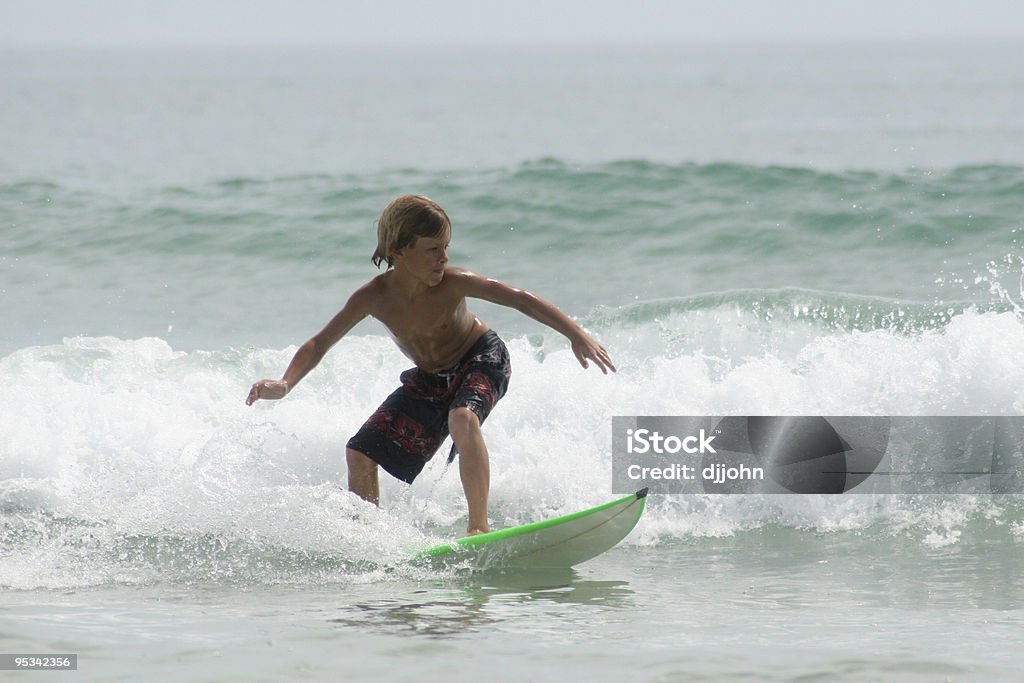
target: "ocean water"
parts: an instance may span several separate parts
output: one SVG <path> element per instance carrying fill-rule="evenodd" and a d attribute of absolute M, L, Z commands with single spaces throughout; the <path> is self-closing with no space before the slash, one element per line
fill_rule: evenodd
<path fill-rule="evenodd" d="M 382 477 L 383 509 L 371 508 L 344 491 L 343 445 L 409 365 L 375 321 L 362 322 L 285 401 L 244 406 L 252 381 L 280 375 L 296 349 L 338 310 L 352 290 L 373 276 L 374 221 L 391 197 L 413 191 L 439 200 L 454 221 L 451 262 L 523 287 L 555 302 L 607 345 L 620 371 L 608 376 L 579 368 L 562 337 L 514 311 L 475 301 L 470 307 L 507 339 L 514 367 L 511 389 L 486 424 L 492 474 L 492 526 L 502 527 L 579 509 L 611 499 L 611 419 L 618 415 L 1024 415 L 1024 122 L 1024 59 L 1013 44 L 992 42 L 556 49 L 3 51 L 0 63 L 0 652 L 78 653 L 78 680 L 335 680 L 339 675 L 387 680 L 599 680 L 641 672 L 652 681 L 1013 681 L 1024 667 L 1024 500 L 1015 495 L 651 496 L 645 518 L 618 548 L 571 571 L 522 573 L 426 570 L 406 562 L 417 549 L 460 534 L 466 524 L 461 484 L 438 457 L 411 487 Z M 22 678 L 65 680 L 64 672 Z"/>

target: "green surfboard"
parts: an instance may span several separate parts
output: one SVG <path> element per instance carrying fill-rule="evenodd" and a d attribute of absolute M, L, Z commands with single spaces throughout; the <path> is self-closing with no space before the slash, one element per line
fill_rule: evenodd
<path fill-rule="evenodd" d="M 568 568 L 589 560 L 613 547 L 630 533 L 638 521 L 645 507 L 647 488 L 631 495 L 585 510 L 545 520 L 462 538 L 426 549 L 417 555 L 416 560 L 444 564 L 466 563 L 477 569 L 502 568 Z"/>

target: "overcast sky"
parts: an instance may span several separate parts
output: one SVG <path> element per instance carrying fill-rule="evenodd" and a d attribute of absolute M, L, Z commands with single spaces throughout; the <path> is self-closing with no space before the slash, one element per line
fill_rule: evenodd
<path fill-rule="evenodd" d="M 1024 2 L 1017 0 L 723 0 L 616 0 L 91 0 L 0 0 L 0 46 L 231 45 L 419 45 L 689 42 L 931 38 L 938 37 L 1024 37 Z"/>

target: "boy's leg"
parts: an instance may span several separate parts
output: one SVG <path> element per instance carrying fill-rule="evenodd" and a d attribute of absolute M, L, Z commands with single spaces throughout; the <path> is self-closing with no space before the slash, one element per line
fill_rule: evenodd
<path fill-rule="evenodd" d="M 472 535 L 489 531 L 487 515 L 489 486 L 489 457 L 482 435 L 479 418 L 472 410 L 464 407 L 457 407 L 449 412 L 449 431 L 458 450 L 460 475 L 467 500 L 469 515 L 467 534 Z"/>
<path fill-rule="evenodd" d="M 379 495 L 378 464 L 373 460 L 364 454 L 351 448 L 346 448 L 346 455 L 348 474 L 348 489 L 367 501 L 379 506 Z"/>

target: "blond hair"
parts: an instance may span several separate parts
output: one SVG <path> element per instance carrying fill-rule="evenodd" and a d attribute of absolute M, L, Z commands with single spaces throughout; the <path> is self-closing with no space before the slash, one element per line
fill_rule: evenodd
<path fill-rule="evenodd" d="M 403 195 L 393 200 L 383 211 L 377 224 L 378 243 L 371 259 L 375 266 L 379 266 L 385 260 L 390 268 L 393 264 L 393 252 L 413 244 L 418 237 L 438 237 L 447 229 L 451 228 L 450 220 L 443 208 L 431 199 L 421 195 Z"/>

